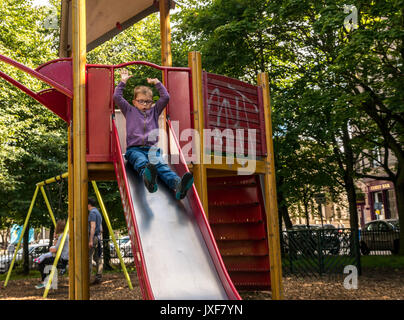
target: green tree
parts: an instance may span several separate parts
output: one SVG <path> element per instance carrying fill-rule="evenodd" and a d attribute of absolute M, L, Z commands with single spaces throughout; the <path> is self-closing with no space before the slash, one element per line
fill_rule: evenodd
<path fill-rule="evenodd" d="M 403 201 L 403 117 L 403 5 L 403 1 L 354 1 L 358 14 L 358 27 L 349 29 L 344 26 L 348 14 L 344 10 L 344 1 L 287 1 L 283 0 L 265 1 L 225 1 L 205 1 L 198 7 L 194 1 L 187 1 L 191 6 L 179 14 L 183 22 L 179 24 L 182 31 L 181 36 L 184 40 L 195 41 L 204 54 L 204 66 L 218 72 L 247 79 L 254 79 L 256 70 L 268 71 L 270 75 L 274 113 L 280 112 L 285 116 L 278 124 L 281 131 L 292 126 L 301 134 L 322 143 L 333 151 L 327 158 L 339 172 L 340 182 L 345 186 L 350 205 L 351 223 L 357 225 L 355 193 L 353 184 L 355 176 L 354 164 L 369 144 L 363 141 L 364 132 L 378 133 L 378 141 L 398 159 L 398 167 L 389 169 L 388 175 L 395 183 L 400 221 L 404 220 Z M 278 148 L 279 152 L 288 152 L 287 148 Z M 362 139 L 352 134 L 360 131 Z M 285 107 L 285 99 L 293 108 Z M 367 130 L 369 119 L 373 124 Z"/>
<path fill-rule="evenodd" d="M 61 173 L 66 170 L 67 148 L 66 141 L 66 126 L 63 121 L 35 101 L 1 79 L 2 84 L 0 94 L 0 165 L 1 169 L 0 180 L 0 211 L 2 221 L 12 221 L 21 225 L 24 220 L 35 189 L 35 184 L 44 179 Z M 46 29 L 43 23 L 49 13 L 43 7 L 32 7 L 32 1 L 5 0 L 0 2 L 0 52 L 5 55 L 31 68 L 35 68 L 41 64 L 57 57 L 55 49 L 57 45 L 57 40 L 54 36 L 54 31 Z M 28 75 L 1 62 L 1 70 L 34 91 L 39 91 L 48 87 Z M 35 227 L 51 224 L 44 204 L 39 203 L 34 209 L 30 223 Z"/>

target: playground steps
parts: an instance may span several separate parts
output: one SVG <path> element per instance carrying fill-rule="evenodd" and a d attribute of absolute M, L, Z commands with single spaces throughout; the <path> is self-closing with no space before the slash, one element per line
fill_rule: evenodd
<path fill-rule="evenodd" d="M 270 269 L 265 210 L 260 183 L 258 175 L 247 176 L 215 177 L 208 178 L 208 190 L 209 222 L 224 262 L 231 278 L 237 289 L 246 290 L 270 290 Z"/>

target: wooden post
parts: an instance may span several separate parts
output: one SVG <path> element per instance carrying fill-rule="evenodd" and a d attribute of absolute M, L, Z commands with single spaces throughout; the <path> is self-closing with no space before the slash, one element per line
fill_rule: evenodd
<path fill-rule="evenodd" d="M 258 76 L 258 85 L 262 87 L 263 91 L 263 100 L 265 119 L 267 154 L 265 166 L 265 199 L 266 197 L 265 206 L 267 221 L 267 226 L 270 262 L 270 271 L 272 298 L 274 300 L 279 300 L 283 299 L 282 272 L 281 258 L 278 213 L 276 188 L 275 169 L 273 148 L 272 129 L 270 94 L 268 77 L 268 73 L 260 73 Z"/>
<path fill-rule="evenodd" d="M 204 165 L 204 141 L 203 137 L 204 121 L 203 89 L 202 74 L 202 70 L 201 53 L 193 51 L 189 53 L 188 58 L 189 67 L 191 68 L 193 100 L 194 118 L 194 129 L 199 132 L 200 148 L 196 145 L 198 163 L 194 164 L 194 168 L 193 172 L 194 176 L 194 182 L 203 206 L 206 215 L 208 218 L 208 207 L 207 184 L 207 176 L 206 169 Z"/>
<path fill-rule="evenodd" d="M 68 268 L 69 276 L 69 299 L 74 301 L 75 297 L 75 248 L 74 229 L 73 192 L 73 175 L 72 142 L 71 140 L 72 136 L 71 132 L 72 128 L 71 122 L 68 128 L 68 219 L 70 228 L 69 229 L 69 263 L 70 267 Z"/>
<path fill-rule="evenodd" d="M 73 186 L 74 242 L 74 255 L 75 259 L 74 263 L 75 273 L 75 300 L 89 300 L 88 243 L 88 176 L 86 160 L 86 90 L 85 75 L 86 53 L 86 0 L 72 0 L 72 19 L 73 23 L 72 30 L 73 83 L 73 127 L 72 138 L 73 160 Z"/>
<path fill-rule="evenodd" d="M 170 9 L 169 4 L 167 0 L 159 0 L 160 20 L 160 25 L 161 47 L 161 65 L 171 67 L 172 65 L 171 42 L 170 17 L 169 11 Z M 163 155 L 168 153 L 168 140 L 166 136 L 160 136 L 159 144 L 163 151 Z M 166 115 L 166 111 L 165 109 L 159 118 L 159 127 L 165 132 L 167 132 Z M 167 79 L 164 78 L 165 74 L 163 70 L 162 75 L 162 81 L 167 87 Z"/>
<path fill-rule="evenodd" d="M 161 56 L 162 66 L 172 66 L 171 42 L 170 16 L 169 12 L 170 8 L 167 0 L 159 0 L 160 18 L 160 23 L 161 45 Z"/>

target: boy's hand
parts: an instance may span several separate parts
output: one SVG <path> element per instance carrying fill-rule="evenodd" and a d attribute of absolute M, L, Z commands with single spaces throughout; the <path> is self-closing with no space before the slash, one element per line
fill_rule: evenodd
<path fill-rule="evenodd" d="M 157 78 L 147 78 L 147 82 L 150 84 L 156 85 L 156 84 L 160 82 Z"/>
<path fill-rule="evenodd" d="M 130 75 L 129 76 L 129 71 L 127 69 L 123 69 L 119 71 L 119 73 L 121 77 L 121 81 L 126 84 L 127 80 L 134 76 Z"/>

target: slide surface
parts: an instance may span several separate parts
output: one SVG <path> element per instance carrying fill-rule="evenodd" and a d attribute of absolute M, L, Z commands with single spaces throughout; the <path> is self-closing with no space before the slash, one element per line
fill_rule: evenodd
<path fill-rule="evenodd" d="M 155 299 L 228 299 L 221 283 L 200 231 L 191 210 L 187 199 L 180 201 L 176 200 L 171 190 L 166 187 L 164 183 L 160 182 L 158 191 L 150 194 L 145 187 L 141 178 L 134 171 L 129 163 L 126 163 L 126 171 L 135 213 L 147 271 Z"/>
<path fill-rule="evenodd" d="M 195 213 L 197 194 L 191 189 L 188 196 L 180 201 L 176 200 L 173 192 L 163 182 L 158 179 L 158 191 L 150 194 L 145 187 L 143 181 L 126 160 L 122 159 L 125 165 L 127 188 L 132 200 L 137 237 L 140 241 L 139 247 L 142 252 L 142 263 L 147 274 L 148 284 L 151 289 L 154 299 L 181 300 L 223 300 L 240 298 L 225 269 L 207 222 L 205 218 L 201 219 L 202 212 Z M 122 118 L 118 121 L 120 146 L 125 145 L 124 134 L 122 128 L 123 123 Z M 135 259 L 140 255 L 134 252 Z"/>

